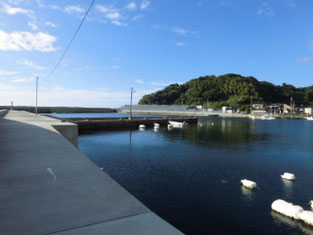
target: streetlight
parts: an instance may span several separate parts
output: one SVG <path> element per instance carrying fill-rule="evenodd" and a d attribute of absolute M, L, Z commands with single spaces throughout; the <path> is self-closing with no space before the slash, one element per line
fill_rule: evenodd
<path fill-rule="evenodd" d="M 37 109 L 38 101 L 38 75 L 36 78 L 36 102 L 35 113 L 38 114 L 38 107 Z"/>
<path fill-rule="evenodd" d="M 133 94 L 135 91 L 134 92 L 133 87 L 131 87 L 131 92 L 130 103 L 130 107 L 129 120 L 132 120 L 132 98 Z"/>

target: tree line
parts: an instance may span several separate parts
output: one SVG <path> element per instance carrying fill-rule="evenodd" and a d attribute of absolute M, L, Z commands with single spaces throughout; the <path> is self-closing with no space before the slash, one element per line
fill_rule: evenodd
<path fill-rule="evenodd" d="M 226 74 L 217 77 L 213 75 L 211 76 L 203 76 L 189 81 L 183 84 L 172 84 L 157 92 L 143 96 L 139 103 L 140 104 L 175 105 L 183 104 L 188 105 L 201 105 L 213 108 L 218 108 L 225 105 L 234 106 L 240 106 L 241 110 L 245 110 L 249 109 L 251 100 L 256 101 L 261 101 L 266 104 L 277 103 L 283 103 L 290 104 L 291 97 L 297 106 L 304 106 L 313 105 L 313 86 L 300 88 L 297 88 L 289 84 L 275 85 L 269 82 L 263 81 L 259 81 L 253 77 L 245 77 L 238 74 Z"/>

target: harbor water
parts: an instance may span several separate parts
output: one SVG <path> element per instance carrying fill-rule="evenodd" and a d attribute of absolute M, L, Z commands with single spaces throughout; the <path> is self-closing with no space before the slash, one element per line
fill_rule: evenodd
<path fill-rule="evenodd" d="M 279 198 L 300 206 L 310 211 L 309 201 L 313 199 L 313 122 L 301 120 L 275 120 L 271 121 L 224 118 L 213 118 L 199 118 L 198 124 L 190 125 L 185 128 L 168 130 L 165 126 L 156 131 L 152 128 L 143 130 L 105 131 L 85 134 L 79 136 L 79 149 L 95 163 L 132 194 L 157 214 L 186 234 L 313 234 L 313 229 L 299 222 L 287 218 L 271 211 L 271 203 Z M 242 187 L 240 183 L 240 179 L 247 179 L 257 182 L 258 189 L 251 191 Z M 296 182 L 291 182 L 284 180 L 279 176 L 285 172 L 290 172 L 296 174 Z"/>

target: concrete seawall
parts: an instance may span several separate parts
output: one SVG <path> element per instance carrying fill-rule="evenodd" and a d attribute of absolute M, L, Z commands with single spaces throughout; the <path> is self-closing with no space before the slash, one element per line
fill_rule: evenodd
<path fill-rule="evenodd" d="M 75 124 L 62 123 L 55 119 L 32 114 L 25 112 L 12 111 L 8 112 L 0 112 L 0 180 L 1 184 L 0 191 L 0 234 L 48 234 L 52 233 L 61 234 L 180 234 L 182 233 L 152 212 L 94 164 L 76 148 L 77 142 L 75 138 L 77 128 Z"/>
<path fill-rule="evenodd" d="M 127 117 L 119 118 L 62 118 L 62 122 L 63 121 L 74 123 L 78 125 L 80 131 L 84 131 L 100 130 L 122 128 L 138 128 L 140 124 L 144 124 L 148 127 L 153 127 L 154 123 L 159 123 L 162 127 L 168 124 L 169 120 L 182 122 L 184 121 L 188 123 L 197 123 L 198 117 L 174 117 L 168 118 L 170 117 L 163 117 L 134 117 L 129 121 Z"/>

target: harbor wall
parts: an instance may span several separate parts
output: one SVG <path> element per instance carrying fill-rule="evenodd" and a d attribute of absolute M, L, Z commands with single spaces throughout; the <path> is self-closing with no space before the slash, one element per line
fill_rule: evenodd
<path fill-rule="evenodd" d="M 59 125 L 61 120 L 19 111 L 10 111 L 0 118 L 0 141 L 1 147 L 0 162 L 0 179 L 2 183 L 0 190 L 1 205 L 0 210 L 0 228 L 1 234 L 73 234 L 78 235 L 89 234 L 93 235 L 104 234 L 149 234 L 153 235 L 162 234 L 183 234 L 150 210 L 134 197 L 91 161 L 57 131 L 55 126 Z M 57 127 L 59 130 L 66 126 L 75 126 L 75 124 L 63 123 Z M 67 130 L 61 131 L 66 137 Z"/>

